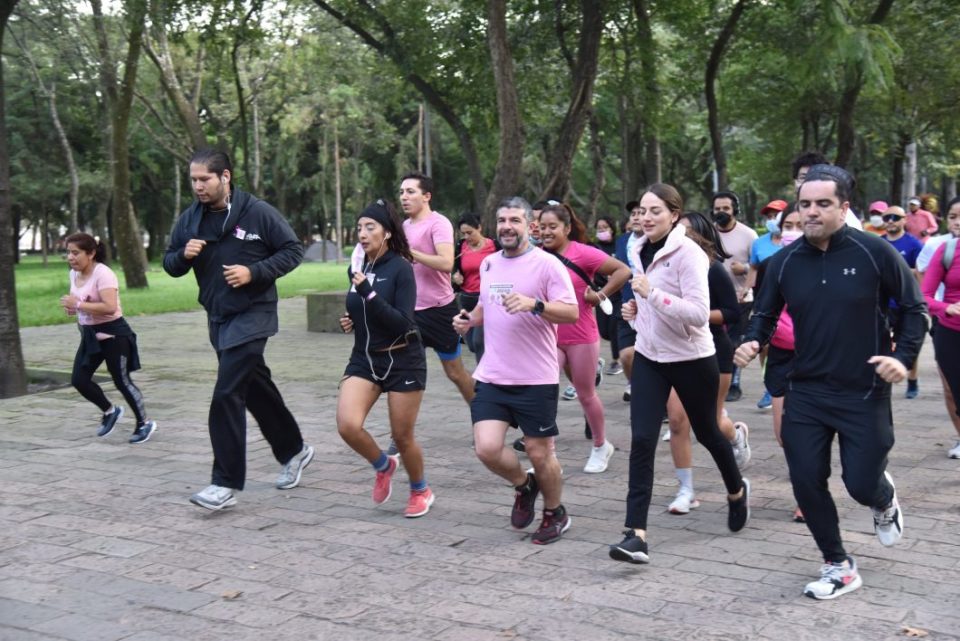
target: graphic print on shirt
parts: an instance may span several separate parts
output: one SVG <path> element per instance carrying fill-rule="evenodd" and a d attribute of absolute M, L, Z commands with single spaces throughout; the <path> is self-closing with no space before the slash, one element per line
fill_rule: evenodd
<path fill-rule="evenodd" d="M 491 283 L 489 287 L 489 303 L 503 306 L 503 299 L 513 291 L 513 283 Z"/>

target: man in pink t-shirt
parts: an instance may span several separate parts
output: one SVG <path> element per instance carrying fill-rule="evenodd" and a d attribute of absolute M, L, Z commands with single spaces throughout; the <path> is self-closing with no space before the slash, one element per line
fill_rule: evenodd
<path fill-rule="evenodd" d="M 471 327 L 483 325 L 486 351 L 474 374 L 477 384 L 471 408 L 476 454 L 486 467 L 515 486 L 515 498 L 510 524 L 517 529 L 527 528 L 534 519 L 537 493 L 543 492 L 543 521 L 531 539 L 534 544 L 548 544 L 557 541 L 570 526 L 570 518 L 561 502 L 562 483 L 560 466 L 552 447 L 552 438 L 559 433 L 556 421 L 559 386 L 559 372 L 557 350 L 557 323 L 576 323 L 579 312 L 570 277 L 562 263 L 529 243 L 529 223 L 532 219 L 532 211 L 525 199 L 513 197 L 502 202 L 497 211 L 497 234 L 503 250 L 485 258 L 480 269 L 481 285 L 479 302 L 472 312 L 461 311 L 452 324 L 461 336 Z M 515 452 L 504 445 L 506 431 L 512 424 L 524 433 L 527 455 L 534 468 L 533 473 L 524 472 Z"/>
<path fill-rule="evenodd" d="M 474 382 L 463 366 L 459 336 L 453 330 L 449 320 L 458 313 L 450 277 L 454 264 L 454 247 L 453 226 L 447 218 L 431 209 L 433 182 L 429 176 L 413 172 L 402 178 L 399 196 L 401 206 L 407 218 L 402 225 L 414 259 L 413 265 L 417 291 L 415 318 L 424 347 L 431 347 L 436 351 L 446 375 L 458 388 L 465 401 L 469 403 L 474 395 Z"/>
<path fill-rule="evenodd" d="M 907 216 L 905 227 L 907 233 L 925 243 L 931 235 L 936 235 L 939 229 L 938 223 L 936 217 L 929 211 L 922 209 L 921 202 L 919 198 L 914 197 L 909 200 L 908 205 L 909 212 Z"/>

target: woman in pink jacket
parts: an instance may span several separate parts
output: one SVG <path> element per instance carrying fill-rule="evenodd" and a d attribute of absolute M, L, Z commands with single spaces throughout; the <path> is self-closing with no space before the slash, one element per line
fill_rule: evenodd
<path fill-rule="evenodd" d="M 741 476 L 732 449 L 717 425 L 717 402 L 719 373 L 714 344 L 709 328 L 708 256 L 685 234 L 685 227 L 677 225 L 683 209 L 682 198 L 673 186 L 657 183 L 649 187 L 640 200 L 643 236 L 636 245 L 633 264 L 639 267 L 631 284 L 637 298 L 622 309 L 623 316 L 637 331 L 631 388 L 645 391 L 631 396 L 631 446 L 625 536 L 621 542 L 610 546 L 610 558 L 633 563 L 649 562 L 646 538 L 647 517 L 652 491 L 655 455 L 664 408 L 671 389 L 675 389 L 686 411 L 697 439 L 712 455 L 722 476 L 728 495 L 728 528 L 734 532 L 741 530 L 749 519 L 749 482 Z"/>

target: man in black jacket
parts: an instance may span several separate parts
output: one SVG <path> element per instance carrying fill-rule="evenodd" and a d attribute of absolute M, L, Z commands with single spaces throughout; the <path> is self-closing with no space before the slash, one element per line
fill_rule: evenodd
<path fill-rule="evenodd" d="M 735 361 L 744 367 L 772 337 L 781 309 L 786 305 L 795 325 L 796 356 L 785 399 L 782 438 L 795 496 L 824 559 L 820 579 L 807 585 L 804 594 L 817 599 L 833 599 L 862 585 L 855 561 L 844 551 L 836 508 L 828 487 L 833 436 L 838 433 L 844 485 L 855 500 L 873 509 L 875 531 L 882 545 L 894 545 L 902 536 L 903 520 L 890 474 L 886 471 L 888 454 L 894 442 L 889 384 L 902 381 L 920 349 L 927 325 L 926 307 L 914 277 L 900 255 L 884 239 L 844 225 L 854 180 L 843 168 L 823 164 L 810 167 L 798 191 L 798 205 L 805 237 L 771 257 L 744 342 L 737 350 Z M 901 333 L 893 350 L 885 311 L 892 298 L 903 310 Z"/>
<path fill-rule="evenodd" d="M 275 485 L 280 490 L 298 486 L 302 470 L 313 460 L 314 448 L 304 444 L 300 429 L 275 386 L 263 357 L 267 338 L 278 331 L 276 279 L 293 270 L 302 261 L 303 249 L 292 229 L 275 208 L 253 196 L 231 187 L 231 160 L 223 152 L 207 149 L 196 152 L 191 160 L 190 175 L 197 201 L 184 211 L 175 222 L 163 262 L 166 273 L 178 278 L 193 269 L 199 289 L 198 299 L 208 313 L 209 338 L 220 362 L 209 414 L 209 431 L 214 453 L 211 485 L 191 497 L 191 502 L 214 511 L 237 504 L 234 491 L 244 488 L 246 465 L 246 409 L 250 411 L 283 468 Z"/>

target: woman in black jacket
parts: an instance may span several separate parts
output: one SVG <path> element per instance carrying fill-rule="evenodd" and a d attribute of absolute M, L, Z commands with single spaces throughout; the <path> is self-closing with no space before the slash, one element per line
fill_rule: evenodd
<path fill-rule="evenodd" d="M 379 199 L 363 211 L 357 221 L 359 246 L 348 272 L 351 285 L 346 301 L 346 314 L 340 319 L 344 332 L 354 331 L 354 346 L 340 386 L 337 410 L 338 432 L 347 444 L 371 463 L 377 473 L 372 497 L 376 504 L 384 503 L 391 495 L 392 477 L 399 464 L 398 457 L 389 455 L 381 449 L 363 425 L 370 410 L 382 393 L 387 392 L 392 436 L 409 477 L 411 490 L 405 517 L 414 518 L 427 514 L 435 498 L 425 479 L 422 450 L 414 438 L 414 428 L 426 384 L 426 363 L 424 351 L 414 320 L 416 289 L 409 246 L 402 230 L 402 221 L 391 204 Z"/>

